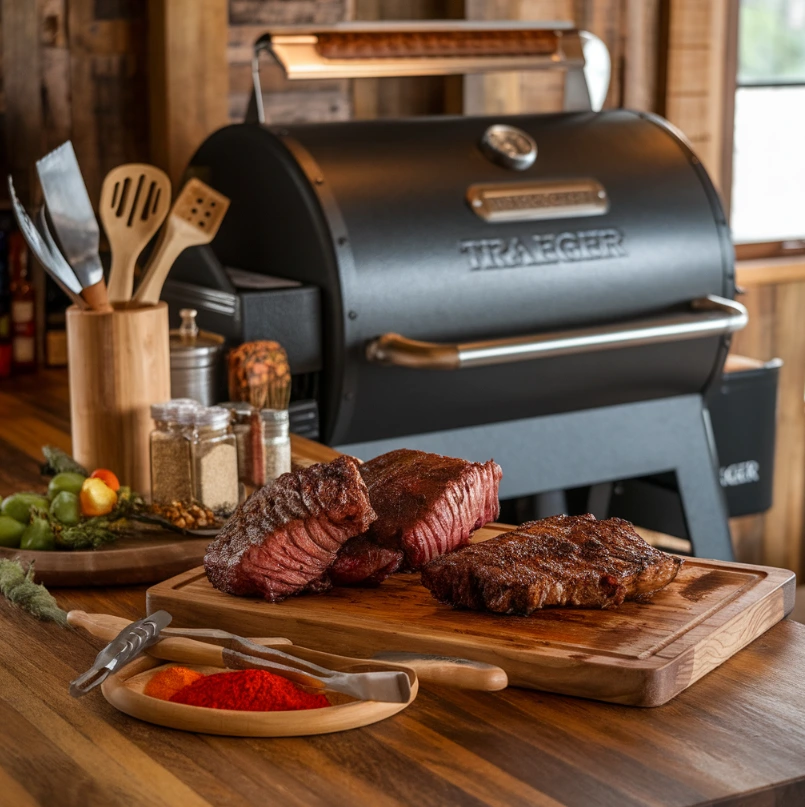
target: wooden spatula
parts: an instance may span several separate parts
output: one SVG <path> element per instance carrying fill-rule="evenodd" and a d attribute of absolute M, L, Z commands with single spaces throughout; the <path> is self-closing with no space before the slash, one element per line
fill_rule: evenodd
<path fill-rule="evenodd" d="M 109 299 L 114 302 L 125 302 L 131 299 L 136 261 L 142 250 L 158 229 L 166 217 L 171 201 L 171 184 L 167 175 L 156 167 L 145 164 L 123 164 L 109 172 L 103 182 L 100 201 L 100 215 L 111 247 L 112 259 L 108 288 Z"/>
<path fill-rule="evenodd" d="M 208 243 L 213 239 L 229 206 L 229 199 L 194 177 L 188 181 L 175 201 L 165 224 L 161 238 L 147 267 L 143 279 L 134 296 L 134 300 L 140 303 L 155 304 L 159 299 L 166 276 L 177 257 L 186 247 Z"/>

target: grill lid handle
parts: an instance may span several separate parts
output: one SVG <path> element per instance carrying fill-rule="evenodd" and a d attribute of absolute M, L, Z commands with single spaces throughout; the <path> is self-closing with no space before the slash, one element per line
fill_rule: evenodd
<path fill-rule="evenodd" d="M 416 369 L 454 370 L 566 355 L 694 339 L 709 336 L 723 336 L 745 328 L 749 315 L 743 305 L 732 300 L 712 295 L 690 301 L 690 311 L 637 320 L 627 325 L 622 323 L 581 329 L 464 343 L 435 343 L 412 340 L 398 334 L 386 333 L 367 344 L 366 356 L 369 361 L 378 364 Z"/>
<path fill-rule="evenodd" d="M 561 70 L 566 72 L 564 107 L 566 111 L 601 110 L 610 82 L 610 58 L 605 43 L 591 33 L 575 29 L 570 23 L 558 22 L 535 23 L 462 21 L 428 21 L 424 22 L 403 22 L 345 23 L 332 26 L 286 26 L 272 29 L 256 39 L 252 61 L 253 92 L 246 118 L 247 122 L 266 123 L 259 72 L 259 57 L 262 52 L 270 53 L 290 80 L 443 75 L 458 75 L 496 71 Z"/>

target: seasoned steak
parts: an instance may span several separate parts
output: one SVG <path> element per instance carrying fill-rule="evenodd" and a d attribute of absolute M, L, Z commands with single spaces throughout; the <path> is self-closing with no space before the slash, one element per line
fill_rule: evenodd
<path fill-rule="evenodd" d="M 630 523 L 618 518 L 598 521 L 590 514 L 581 516 L 556 516 L 526 523 L 515 530 L 436 559 L 422 570 L 421 580 L 437 600 L 457 606 L 506 614 L 526 615 L 544 606 L 574 606 L 588 608 L 608 608 L 620 606 L 625 600 L 646 600 L 676 577 L 682 560 L 651 547 L 634 530 Z"/>
<path fill-rule="evenodd" d="M 203 563 L 211 583 L 221 591 L 239 595 L 263 595 L 269 602 L 278 602 L 309 587 L 320 591 L 329 584 L 321 579 L 343 545 L 349 538 L 364 532 L 376 518 L 355 459 L 343 456 L 328 464 L 318 464 L 299 471 L 283 474 L 272 484 L 258 490 L 239 507 L 207 550 Z"/>
<path fill-rule="evenodd" d="M 380 456 L 362 465 L 361 473 L 367 485 L 372 506 L 378 517 L 367 533 L 369 540 L 381 546 L 403 551 L 407 568 L 417 569 L 436 557 L 468 543 L 471 533 L 499 515 L 498 487 L 502 474 L 501 467 L 491 460 L 483 464 L 407 449 L 401 449 Z"/>
<path fill-rule="evenodd" d="M 362 535 L 351 539 L 341 548 L 333 564 L 327 572 L 327 576 L 333 585 L 359 585 L 376 586 L 399 569 L 403 561 L 403 555 L 401 551 L 380 546 L 369 540 L 366 536 Z"/>

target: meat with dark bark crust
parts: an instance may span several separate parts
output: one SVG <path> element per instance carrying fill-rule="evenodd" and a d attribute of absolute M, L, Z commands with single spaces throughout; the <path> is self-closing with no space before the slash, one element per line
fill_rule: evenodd
<path fill-rule="evenodd" d="M 582 516 L 556 516 L 526 523 L 515 530 L 435 559 L 422 570 L 422 582 L 437 600 L 457 606 L 500 613 L 525 615 L 545 606 L 572 606 L 590 608 L 615 608 L 627 600 L 646 600 L 676 577 L 683 560 L 651 547 L 634 530 L 630 523 L 618 518 L 598 521 L 590 514 Z"/>
<path fill-rule="evenodd" d="M 437 557 L 469 542 L 471 534 L 486 523 L 495 519 L 499 513 L 498 488 L 502 473 L 500 467 L 492 460 L 482 464 L 414 450 L 400 449 L 377 457 L 361 466 L 361 473 L 368 487 L 370 500 L 378 517 L 367 533 L 369 540 L 381 546 L 404 551 L 407 568 L 416 569 Z"/>
<path fill-rule="evenodd" d="M 307 589 L 322 590 L 330 584 L 323 576 L 335 559 L 340 548 L 350 538 L 364 532 L 376 518 L 355 459 L 344 455 L 329 464 L 318 464 L 302 470 L 281 475 L 273 484 L 258 490 L 239 507 L 207 550 L 204 565 L 211 583 L 221 591 L 239 595 L 261 594 L 272 603 Z"/>

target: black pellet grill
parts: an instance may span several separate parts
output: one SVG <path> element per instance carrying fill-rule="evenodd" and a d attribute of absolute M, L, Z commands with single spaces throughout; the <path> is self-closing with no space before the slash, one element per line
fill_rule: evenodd
<path fill-rule="evenodd" d="M 674 471 L 696 554 L 725 559 L 733 556 L 704 394 L 721 372 L 732 332 L 746 325 L 746 310 L 735 302 L 734 259 L 728 226 L 716 192 L 703 167 L 680 133 L 656 115 L 622 110 L 595 111 L 607 89 L 608 63 L 600 42 L 583 32 L 551 26 L 538 27 L 433 25 L 274 30 L 257 41 L 256 52 L 270 51 L 291 78 L 378 76 L 536 68 L 566 69 L 566 111 L 560 114 L 483 117 L 446 117 L 283 126 L 252 122 L 225 127 L 202 144 L 188 169 L 233 200 L 210 254 L 187 252 L 165 293 L 172 306 L 194 304 L 202 327 L 230 331 L 230 338 L 277 338 L 288 346 L 299 388 L 318 398 L 323 442 L 365 459 L 402 446 L 479 460 L 494 457 L 504 469 L 501 497 L 514 497 Z M 220 266 L 292 282 L 282 289 L 244 290 Z M 220 277 L 219 288 L 198 292 L 200 272 Z M 262 116 L 258 82 L 256 113 Z"/>

